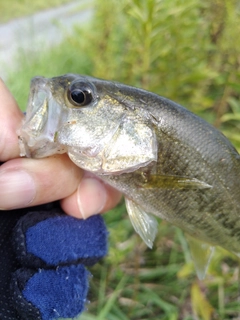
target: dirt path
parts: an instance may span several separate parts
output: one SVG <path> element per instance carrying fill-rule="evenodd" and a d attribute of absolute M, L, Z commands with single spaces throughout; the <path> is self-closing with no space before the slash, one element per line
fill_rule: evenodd
<path fill-rule="evenodd" d="M 83 24 L 88 22 L 92 15 L 93 10 L 91 5 L 91 1 L 83 0 L 79 0 L 72 3 L 64 5 L 60 7 L 51 9 L 23 18 L 14 20 L 8 23 L 0 25 L 0 77 L 6 79 L 8 71 L 16 66 L 16 54 L 21 50 L 31 50 L 38 51 L 44 48 L 51 46 L 60 42 L 63 38 L 64 34 L 69 34 L 75 24 Z"/>

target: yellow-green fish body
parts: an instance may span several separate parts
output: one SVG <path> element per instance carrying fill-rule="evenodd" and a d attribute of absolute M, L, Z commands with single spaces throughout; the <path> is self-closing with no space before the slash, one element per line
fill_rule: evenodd
<path fill-rule="evenodd" d="M 174 102 L 147 91 L 117 83 L 80 75 L 67 74 L 63 76 L 47 79 L 39 77 L 32 80 L 29 103 L 25 120 L 19 135 L 22 154 L 33 157 L 43 157 L 57 153 L 67 152 L 72 161 L 84 169 L 92 172 L 124 194 L 128 211 L 135 229 L 142 237 L 147 244 L 151 247 L 157 231 L 157 223 L 153 216 L 159 217 L 179 227 L 192 237 L 200 240 L 199 245 L 205 252 L 209 246 L 220 246 L 240 256 L 240 158 L 238 153 L 228 140 L 216 129 L 200 118 Z M 200 278 L 205 271 L 199 270 Z M 207 253 L 207 264 L 209 257 Z"/>

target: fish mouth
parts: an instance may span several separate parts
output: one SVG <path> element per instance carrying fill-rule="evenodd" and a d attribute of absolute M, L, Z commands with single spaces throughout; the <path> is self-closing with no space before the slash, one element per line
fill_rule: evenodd
<path fill-rule="evenodd" d="M 57 143 L 53 143 L 53 142 L 46 139 L 47 140 L 39 141 L 35 141 L 33 145 L 29 145 L 29 139 L 26 135 L 22 134 L 21 133 L 18 137 L 18 141 L 20 150 L 20 156 L 22 157 L 35 158 L 41 158 L 50 156 L 57 153 L 58 154 L 62 154 L 67 152 L 67 148 L 64 146 Z"/>
<path fill-rule="evenodd" d="M 59 128 L 59 124 L 61 112 L 61 106 L 53 99 L 51 92 L 51 87 L 48 79 L 41 77 L 34 77 L 31 82 L 30 93 L 25 117 L 21 128 L 18 132 L 20 155 L 35 158 L 40 158 L 52 155 L 56 153 L 62 153 L 66 152 L 64 147 L 60 146 L 57 140 L 57 135 Z"/>

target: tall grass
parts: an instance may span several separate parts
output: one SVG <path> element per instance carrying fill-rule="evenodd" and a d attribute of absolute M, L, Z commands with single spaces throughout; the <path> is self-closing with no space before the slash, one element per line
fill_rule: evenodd
<path fill-rule="evenodd" d="M 174 100 L 184 105 L 217 126 L 232 140 L 236 147 L 240 149 L 239 121 L 240 117 L 240 67 L 238 38 L 240 33 L 240 7 L 237 0 L 173 0 L 169 1 L 155 0 L 95 0 L 95 15 L 90 25 L 85 28 L 76 27 L 73 35 L 67 38 L 61 45 L 46 52 L 23 52 L 18 58 L 22 67 L 17 71 L 9 75 L 8 84 L 22 107 L 26 104 L 29 82 L 31 77 L 36 75 L 53 76 L 69 72 L 88 74 L 145 88 Z M 149 250 L 134 232 L 127 217 L 125 208 L 123 204 L 104 216 L 110 232 L 109 256 L 92 269 L 93 277 L 91 281 L 88 310 L 80 319 L 87 320 L 105 319 L 114 320 L 164 319 L 169 320 L 182 319 L 187 320 L 204 319 L 237 319 L 240 310 L 238 298 L 238 261 L 234 256 L 222 250 L 217 250 L 205 280 L 201 282 L 197 280 L 184 236 L 181 231 L 162 221 L 153 250 Z"/>

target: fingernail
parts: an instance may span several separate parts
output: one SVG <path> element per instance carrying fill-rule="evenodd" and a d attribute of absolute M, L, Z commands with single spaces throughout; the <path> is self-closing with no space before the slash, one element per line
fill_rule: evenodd
<path fill-rule="evenodd" d="M 0 206 L 1 210 L 4 210 L 24 207 L 30 204 L 33 200 L 35 196 L 36 192 L 35 184 L 32 178 L 28 173 L 24 171 L 12 170 L 7 170 L 0 174 Z"/>
<path fill-rule="evenodd" d="M 78 188 L 78 204 L 80 212 L 83 218 L 83 219 L 87 219 L 88 217 L 98 213 L 103 209 L 106 203 L 107 198 L 107 194 L 103 182 L 102 184 L 99 180 L 92 178 L 84 178 L 81 182 Z"/>

